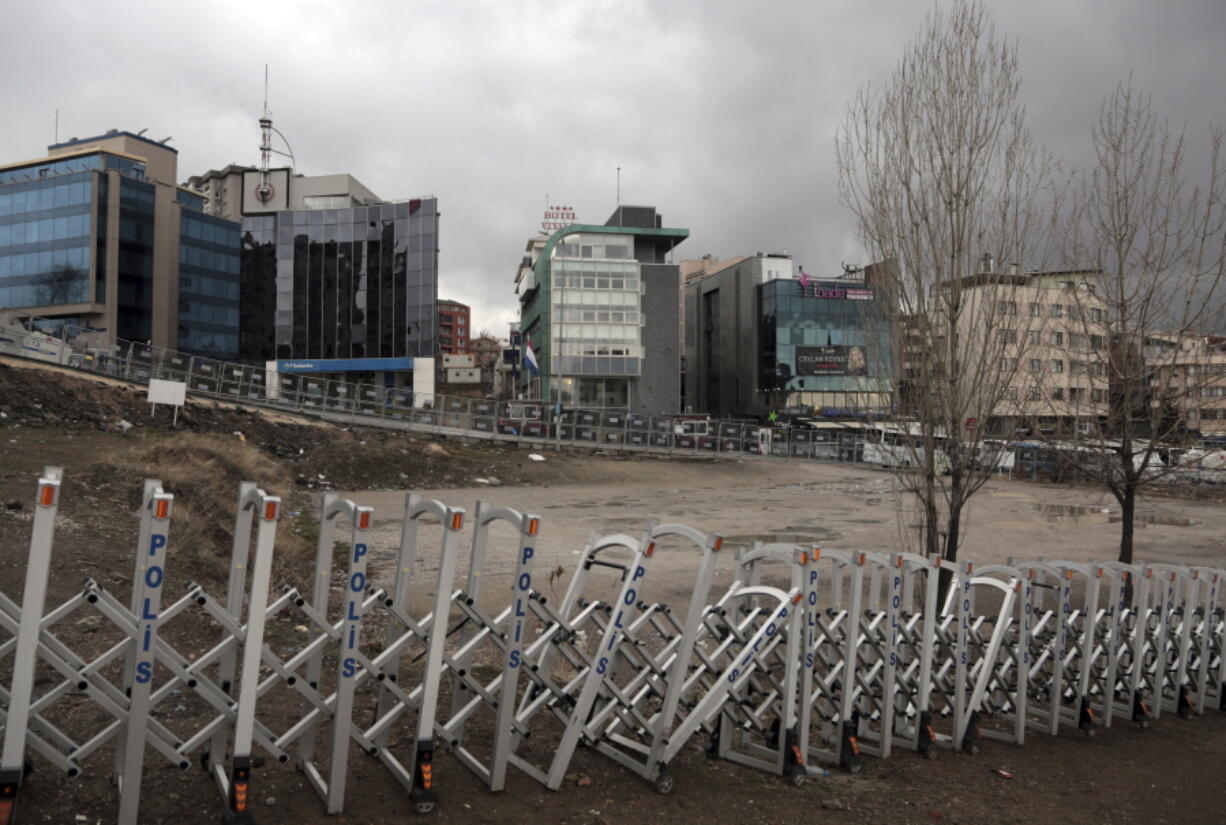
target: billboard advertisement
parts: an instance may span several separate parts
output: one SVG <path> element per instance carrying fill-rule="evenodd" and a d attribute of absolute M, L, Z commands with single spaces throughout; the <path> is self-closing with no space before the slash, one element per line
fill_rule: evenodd
<path fill-rule="evenodd" d="M 796 346 L 795 351 L 795 376 L 846 375 L 867 375 L 867 362 L 864 347 L 859 346 L 835 345 L 833 346 Z"/>

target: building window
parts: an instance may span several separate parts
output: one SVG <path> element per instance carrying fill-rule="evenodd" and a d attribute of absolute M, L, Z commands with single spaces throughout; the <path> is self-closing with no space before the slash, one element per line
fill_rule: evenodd
<path fill-rule="evenodd" d="M 1051 313 L 1052 317 L 1063 317 L 1064 311 L 1064 306 L 1059 304 L 1053 304 L 1051 308 Z"/>
<path fill-rule="evenodd" d="M 998 304 L 1000 313 L 1004 315 L 1011 315 L 1015 316 L 1017 313 L 1017 303 L 1013 301 L 1003 301 Z"/>
<path fill-rule="evenodd" d="M 1009 358 L 1001 358 L 1001 372 L 1010 372 L 1016 370 L 1017 366 L 1017 359 Z"/>
<path fill-rule="evenodd" d="M 1106 400 L 1106 391 L 1102 389 L 1091 389 L 1091 400 L 1095 403 L 1104 403 Z"/>
<path fill-rule="evenodd" d="M 1105 342 L 1104 336 L 1100 335 L 1090 335 L 1089 337 L 1091 350 L 1099 350 L 1103 349 Z"/>
<path fill-rule="evenodd" d="M 1052 346 L 1063 346 L 1063 332 L 1053 332 L 1050 337 L 1050 341 Z"/>
<path fill-rule="evenodd" d="M 1053 401 L 1063 401 L 1063 388 L 1057 387 L 1052 389 L 1052 394 L 1051 396 Z"/>
<path fill-rule="evenodd" d="M 999 343 L 1010 344 L 1016 343 L 1017 337 L 1016 330 L 1010 329 L 1000 329 L 998 332 Z"/>
<path fill-rule="evenodd" d="M 1038 345 L 1040 342 L 1040 332 L 1031 330 L 1027 332 L 1027 343 L 1031 345 Z"/>
<path fill-rule="evenodd" d="M 1029 305 L 1030 317 L 1040 317 L 1042 314 L 1042 304 L 1038 303 L 1030 303 Z"/>
<path fill-rule="evenodd" d="M 1028 401 L 1037 401 L 1041 400 L 1041 391 L 1039 387 L 1035 386 L 1030 388 L 1028 392 Z"/>
<path fill-rule="evenodd" d="M 1053 359 L 1051 362 L 1051 371 L 1054 373 L 1062 373 L 1064 369 L 1063 361 L 1059 359 Z"/>
<path fill-rule="evenodd" d="M 1103 318 L 1103 312 L 1101 308 L 1091 308 L 1090 313 L 1092 322 L 1102 322 Z"/>
<path fill-rule="evenodd" d="M 1029 370 L 1032 372 L 1040 372 L 1042 368 L 1042 363 L 1040 359 L 1029 359 Z"/>

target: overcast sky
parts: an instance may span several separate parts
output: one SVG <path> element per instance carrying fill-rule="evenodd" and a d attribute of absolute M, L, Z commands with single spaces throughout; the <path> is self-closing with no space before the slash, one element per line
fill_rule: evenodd
<path fill-rule="evenodd" d="M 0 11 L 0 163 L 38 157 L 52 140 L 57 106 L 60 138 L 143 128 L 178 147 L 180 179 L 230 162 L 257 165 L 264 64 L 271 64 L 271 110 L 305 174 L 349 172 L 386 199 L 433 193 L 440 198 L 440 295 L 472 304 L 475 326 L 503 334 L 517 314 L 512 278 L 527 239 L 538 230 L 546 201 L 574 207 L 581 221 L 603 223 L 617 204 L 617 167 L 621 166 L 621 203 L 657 205 L 667 225 L 691 229 L 677 259 L 788 250 L 812 275 L 837 274 L 841 262 L 866 263 L 848 214 L 838 201 L 832 136 L 858 86 L 886 80 L 930 5 L 922 0 L 759 0 L 594 0 L 451 2 L 76 2 L 13 0 Z M 1202 147 L 1211 122 L 1226 122 L 1226 4 L 1224 0 L 989 0 L 1000 33 L 1018 40 L 1031 129 L 1073 166 L 1088 155 L 1089 126 L 1104 95 L 1132 71 L 1136 87 L 1152 93 L 1158 113 L 1182 124 Z"/>

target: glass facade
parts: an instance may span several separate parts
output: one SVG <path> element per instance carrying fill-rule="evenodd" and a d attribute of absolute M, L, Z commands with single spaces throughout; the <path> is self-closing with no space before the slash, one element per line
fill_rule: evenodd
<path fill-rule="evenodd" d="M 126 176 L 143 181 L 145 174 L 144 164 L 138 160 L 102 152 L 96 153 L 45 162 L 14 169 L 0 170 L 0 186 L 11 183 L 17 183 L 56 178 L 63 175 L 94 170 L 101 171 L 116 169 Z"/>
<path fill-rule="evenodd" d="M 562 256 L 582 250 L 607 251 L 602 239 L 582 237 L 582 246 L 577 242 L 564 242 L 556 247 L 551 269 L 551 320 L 553 372 L 564 375 L 609 375 L 634 376 L 639 374 L 642 355 L 641 328 L 642 321 L 641 302 L 642 289 L 638 264 L 632 260 L 622 260 L 629 252 L 608 260 L 574 259 Z M 633 250 L 633 238 L 619 237 L 616 245 L 619 250 Z"/>
<path fill-rule="evenodd" d="M 152 333 L 154 245 L 155 187 L 151 184 L 128 178 L 120 178 L 119 209 L 117 326 L 116 335 L 121 338 L 134 341 L 149 341 Z"/>
<path fill-rule="evenodd" d="M 185 208 L 180 213 L 178 350 L 226 360 L 237 360 L 239 353 L 240 298 L 240 224 Z"/>
<path fill-rule="evenodd" d="M 436 356 L 437 254 L 438 211 L 436 199 L 421 199 L 400 203 L 342 209 L 293 210 L 242 219 L 240 348 L 243 361 L 260 362 L 274 359 L 408 357 Z"/>
<path fill-rule="evenodd" d="M 881 325 L 869 321 L 877 306 L 871 289 L 860 283 L 814 281 L 803 287 L 799 280 L 779 279 L 758 286 L 760 313 L 760 390 L 839 392 L 887 391 L 889 383 L 890 369 L 889 332 Z"/>
<path fill-rule="evenodd" d="M 90 171 L 39 177 L 35 168 L 24 170 L 33 180 L 13 180 L 12 172 L 0 176 L 0 307 L 15 307 L 59 305 L 90 301 L 91 208 L 94 176 Z"/>

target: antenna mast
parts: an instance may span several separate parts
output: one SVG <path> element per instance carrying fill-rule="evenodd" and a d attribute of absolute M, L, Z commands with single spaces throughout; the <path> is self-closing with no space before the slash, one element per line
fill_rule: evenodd
<path fill-rule="evenodd" d="M 270 178 L 272 119 L 268 106 L 268 63 L 265 67 L 264 92 L 264 102 L 262 114 L 259 120 L 261 131 L 260 160 L 260 182 L 256 188 L 256 196 L 263 203 L 267 203 L 272 200 L 274 190 Z"/>

